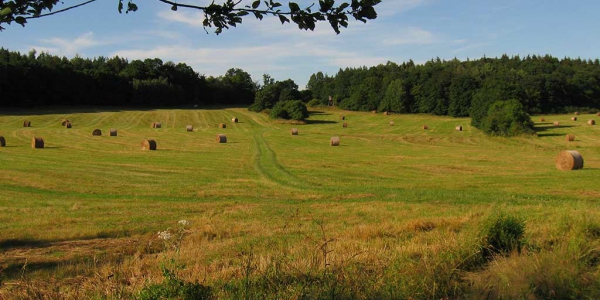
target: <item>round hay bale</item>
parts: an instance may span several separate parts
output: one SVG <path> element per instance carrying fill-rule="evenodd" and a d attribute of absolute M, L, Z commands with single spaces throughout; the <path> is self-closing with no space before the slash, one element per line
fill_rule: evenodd
<path fill-rule="evenodd" d="M 455 129 L 457 131 L 462 131 L 463 129 L 463 127 L 459 125 L 460 126 L 456 126 Z"/>
<path fill-rule="evenodd" d="M 31 127 L 31 122 L 29 121 L 24 121 L 23 126 L 24 127 Z"/>
<path fill-rule="evenodd" d="M 600 112 L 599 112 L 595 115 L 600 116 Z"/>
<path fill-rule="evenodd" d="M 219 126 L 219 128 L 225 129 L 226 128 L 226 124 L 224 123 L 220 123 Z"/>
<path fill-rule="evenodd" d="M 217 143 L 227 143 L 227 137 L 223 134 L 217 134 L 216 139 Z"/>
<path fill-rule="evenodd" d="M 151 126 L 153 128 L 161 128 L 161 126 L 162 126 L 160 122 L 153 122 Z"/>
<path fill-rule="evenodd" d="M 378 112 L 375 110 L 370 111 L 375 114 Z"/>
<path fill-rule="evenodd" d="M 582 155 L 578 151 L 570 150 L 566 150 L 560 152 L 556 159 L 556 166 L 558 170 L 577 170 L 582 169 L 584 165 L 584 161 Z"/>
<path fill-rule="evenodd" d="M 574 134 L 567 134 L 565 139 L 567 140 L 565 141 L 574 141 L 575 139 L 575 138 Z"/>
<path fill-rule="evenodd" d="M 574 112 L 574 115 L 579 115 L 581 113 L 577 112 Z"/>
<path fill-rule="evenodd" d="M 239 118 L 235 117 L 233 118 L 232 119 L 233 124 L 234 123 L 238 123 L 238 119 Z"/>
<path fill-rule="evenodd" d="M 390 121 L 389 124 L 389 126 L 394 126 L 394 121 Z"/>
<path fill-rule="evenodd" d="M 540 122 L 545 122 L 545 118 L 540 118 Z"/>
<path fill-rule="evenodd" d="M 296 128 L 292 128 L 291 131 L 291 135 L 298 135 L 298 129 Z"/>
<path fill-rule="evenodd" d="M 338 137 L 331 137 L 330 141 L 330 145 L 333 146 L 339 146 L 340 144 L 340 138 Z"/>
<path fill-rule="evenodd" d="M 44 142 L 43 138 L 39 137 L 33 137 L 32 140 L 31 144 L 32 148 L 44 148 Z"/>
<path fill-rule="evenodd" d="M 117 129 L 113 128 L 112 127 L 109 131 L 109 136 L 117 136 Z"/>
<path fill-rule="evenodd" d="M 343 123 L 343 128 L 347 128 L 348 127 L 348 123 Z"/>
<path fill-rule="evenodd" d="M 69 129 L 72 128 L 72 123 L 71 122 L 67 122 L 65 125 L 65 128 Z"/>
<path fill-rule="evenodd" d="M 577 117 L 572 117 L 571 120 L 573 121 L 577 121 Z"/>
<path fill-rule="evenodd" d="M 429 129 L 428 125 L 424 125 L 422 126 L 423 130 L 428 130 Z"/>
<path fill-rule="evenodd" d="M 340 120 L 345 120 L 345 116 L 342 115 L 340 118 L 342 119 Z"/>
<path fill-rule="evenodd" d="M 69 123 L 71 122 L 67 119 L 63 119 L 61 123 L 62 126 L 64 126 L 68 123 Z"/>
<path fill-rule="evenodd" d="M 589 125 L 595 125 L 595 120 L 588 120 L 587 123 Z"/>
<path fill-rule="evenodd" d="M 157 145 L 155 140 L 150 139 L 148 140 L 143 140 L 141 144 L 141 149 L 144 150 L 155 150 L 157 149 Z"/>
<path fill-rule="evenodd" d="M 192 132 L 193 130 L 193 126 L 191 125 L 187 125 L 186 129 L 188 132 Z"/>
<path fill-rule="evenodd" d="M 0 147 L 5 147 L 6 145 L 6 141 L 4 137 L 2 136 L 0 136 Z"/>
<path fill-rule="evenodd" d="M 95 129 L 94 131 L 93 129 L 92 135 L 95 136 L 101 136 L 102 134 L 101 130 L 99 129 Z"/>
<path fill-rule="evenodd" d="M 383 115 L 387 116 L 387 115 L 391 114 L 390 113 L 386 111 L 382 113 L 384 114 Z"/>
<path fill-rule="evenodd" d="M 557 121 L 553 122 L 553 124 L 554 127 L 559 127 L 560 125 L 561 124 Z"/>

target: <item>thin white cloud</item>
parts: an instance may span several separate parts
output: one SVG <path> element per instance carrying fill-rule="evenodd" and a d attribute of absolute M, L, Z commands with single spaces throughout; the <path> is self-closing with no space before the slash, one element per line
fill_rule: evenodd
<path fill-rule="evenodd" d="M 204 15 L 200 12 L 175 11 L 168 10 L 158 12 L 158 17 L 164 20 L 175 22 L 183 23 L 193 27 L 203 27 Z"/>
<path fill-rule="evenodd" d="M 40 40 L 42 45 L 35 45 L 29 47 L 45 51 L 50 52 L 55 55 L 73 56 L 81 52 L 82 50 L 105 44 L 108 42 L 103 42 L 96 40 L 93 36 L 93 32 L 87 32 L 72 40 L 67 39 L 63 38 L 54 38 L 44 39 Z"/>
<path fill-rule="evenodd" d="M 383 1 L 379 4 L 375 6 L 378 16 L 383 17 L 389 17 L 406 11 L 414 8 L 420 6 L 427 4 L 431 0 L 386 0 L 388 1 Z"/>
<path fill-rule="evenodd" d="M 423 45 L 435 43 L 440 40 L 431 32 L 420 28 L 412 27 L 406 29 L 400 30 L 396 36 L 386 39 L 382 42 L 386 45 Z"/>

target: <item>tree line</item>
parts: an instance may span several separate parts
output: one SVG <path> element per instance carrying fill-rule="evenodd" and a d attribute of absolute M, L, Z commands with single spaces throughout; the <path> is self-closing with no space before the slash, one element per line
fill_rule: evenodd
<path fill-rule="evenodd" d="M 26 55 L 0 47 L 0 107 L 28 107 L 46 105 L 100 105 L 123 106 L 156 106 L 197 105 L 249 105 L 253 103 L 258 86 L 247 72 L 234 68 L 230 69 L 222 76 L 216 77 L 200 75 L 189 66 L 183 63 L 164 62 L 159 58 L 132 61 L 116 56 L 111 58 L 101 57 L 90 59 L 77 56 L 71 59 L 43 53 L 38 54 L 34 49 Z"/>
<path fill-rule="evenodd" d="M 352 68 L 340 69 L 335 76 L 329 76 L 319 72 L 311 75 L 307 87 L 320 104 L 326 105 L 329 96 L 333 96 L 335 103 L 342 109 L 361 111 L 375 110 L 402 113 L 425 113 L 458 117 L 472 117 L 472 125 L 483 129 L 491 109 L 498 116 L 497 107 L 511 107 L 511 111 L 520 110 L 518 114 L 537 114 L 560 113 L 575 111 L 597 111 L 600 107 L 600 61 L 568 58 L 558 59 L 549 55 L 542 56 L 534 55 L 524 57 L 503 55 L 499 58 L 484 58 L 466 61 L 433 59 L 421 65 L 415 64 L 412 60 L 399 64 L 391 62 L 370 68 Z M 509 104 L 492 106 L 497 101 L 514 101 Z"/>

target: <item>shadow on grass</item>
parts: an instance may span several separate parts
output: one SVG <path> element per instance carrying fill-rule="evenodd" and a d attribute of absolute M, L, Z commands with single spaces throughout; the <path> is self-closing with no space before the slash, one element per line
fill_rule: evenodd
<path fill-rule="evenodd" d="M 334 124 L 338 123 L 337 121 L 325 120 L 306 120 L 306 124 L 308 125 L 315 124 Z"/>
<path fill-rule="evenodd" d="M 23 275 L 27 275 L 29 273 L 39 271 L 47 271 L 56 269 L 62 263 L 58 261 L 29 262 L 24 260 L 19 262 L 13 262 L 9 263 L 7 267 L 2 270 L 2 277 L 8 278 L 13 280 L 19 278 Z"/>

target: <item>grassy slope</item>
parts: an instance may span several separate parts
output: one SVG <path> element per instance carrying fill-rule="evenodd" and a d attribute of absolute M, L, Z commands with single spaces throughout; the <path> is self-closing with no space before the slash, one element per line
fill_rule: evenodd
<path fill-rule="evenodd" d="M 18 268 L 28 256 L 22 254 L 25 249 L 63 245 L 59 250 L 37 251 L 28 257 L 39 266 L 30 268 L 35 276 L 55 273 L 43 263 L 51 261 L 50 266 L 69 264 L 74 260 L 71 247 L 63 242 L 102 238 L 102 244 L 120 240 L 140 244 L 153 239 L 156 231 L 172 226 L 179 218 L 192 221 L 192 233 L 182 249 L 183 257 L 191 266 L 185 276 L 191 280 L 203 279 L 216 282 L 236 277 L 239 272 L 238 257 L 249 249 L 269 259 L 282 253 L 293 258 L 299 269 L 319 268 L 301 260 L 313 256 L 323 234 L 315 223 L 324 222 L 327 235 L 337 238 L 331 260 L 340 263 L 356 253 L 368 253 L 359 262 L 391 265 L 408 263 L 413 255 L 426 256 L 449 252 L 454 253 L 475 239 L 477 225 L 491 213 L 502 209 L 527 219 L 528 238 L 532 244 L 541 245 L 569 233 L 571 220 L 580 220 L 586 224 L 600 220 L 597 200 L 600 195 L 600 127 L 584 124 L 594 116 L 579 116 L 582 121 L 572 122 L 567 115 L 546 117 L 549 123 L 537 123 L 539 137 L 496 138 L 487 137 L 468 125 L 469 120 L 425 115 L 384 115 L 326 110 L 313 114 L 309 125 L 291 125 L 270 122 L 265 115 L 251 113 L 244 109 L 219 110 L 167 110 L 88 112 L 76 113 L 58 111 L 41 114 L 0 116 L 0 134 L 7 139 L 7 147 L 0 149 L 0 249 L 6 249 L 5 260 L 0 262 L 6 278 L 15 279 Z M 579 150 L 585 159 L 585 169 L 575 172 L 559 172 L 554 166 L 554 156 L 566 149 Z M 159 278 L 156 259 L 145 262 L 150 266 L 129 266 L 152 280 Z M 140 151 L 140 142 L 148 137 L 157 140 L 158 151 Z M 30 142 L 33 135 L 44 137 L 46 149 L 31 149 Z M 79 256 L 109 250 L 91 245 Z M 330 136 L 341 136 L 341 147 L 329 147 Z M 226 133 L 228 144 L 216 144 L 216 133 Z M 565 133 L 575 133 L 576 142 L 565 142 Z M 61 119 L 70 119 L 73 129 L 61 127 Z M 340 114 L 345 114 L 349 128 L 341 128 Z M 108 128 L 118 128 L 118 137 L 108 137 Z M 95 137 L 90 134 L 95 127 L 103 130 L 103 136 Z M 428 287 L 402 279 L 400 285 Z M 63 275 L 70 278 L 81 266 L 77 265 Z M 162 122 L 162 129 L 149 128 L 153 121 Z M 299 136 L 290 136 L 291 127 L 299 127 Z M 31 128 L 21 127 L 25 118 L 33 123 Z M 184 131 L 187 124 L 194 124 L 194 133 Z M 550 126 L 556 120 L 566 125 L 559 128 Z M 217 129 L 217 123 L 228 123 L 227 129 Z M 210 276 L 193 273 L 211 269 Z M 463 125 L 464 132 L 454 131 L 455 125 Z M 235 115 L 241 123 L 229 122 Z M 428 124 L 430 130 L 421 130 L 422 124 Z M 131 285 L 138 288 L 142 283 L 137 281 Z"/>

